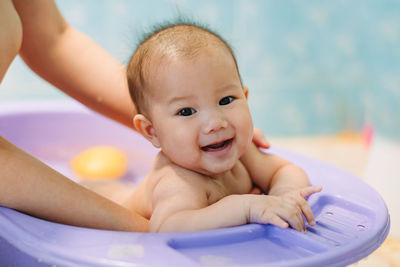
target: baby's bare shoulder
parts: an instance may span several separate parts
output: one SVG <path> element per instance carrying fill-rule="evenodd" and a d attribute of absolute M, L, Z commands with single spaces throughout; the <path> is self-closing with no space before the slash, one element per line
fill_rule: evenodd
<path fill-rule="evenodd" d="M 156 187 L 162 187 L 161 189 L 165 188 L 168 190 L 175 191 L 184 189 L 185 191 L 189 190 L 193 192 L 194 191 L 200 191 L 204 187 L 205 183 L 204 176 L 200 174 L 177 165 L 170 161 L 163 161 L 162 164 L 158 164 L 158 166 L 152 170 L 152 172 L 146 177 L 149 183 L 151 183 Z"/>

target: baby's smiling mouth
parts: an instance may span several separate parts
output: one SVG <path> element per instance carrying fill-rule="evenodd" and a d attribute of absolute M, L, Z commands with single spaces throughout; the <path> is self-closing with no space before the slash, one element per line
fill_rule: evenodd
<path fill-rule="evenodd" d="M 234 138 L 232 138 L 224 141 L 209 145 L 200 148 L 202 149 L 202 150 L 207 152 L 218 151 L 222 150 L 229 146 L 232 143 L 233 139 Z"/>

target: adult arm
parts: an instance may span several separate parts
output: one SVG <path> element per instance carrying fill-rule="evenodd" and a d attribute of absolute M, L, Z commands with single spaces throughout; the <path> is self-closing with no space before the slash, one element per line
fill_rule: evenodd
<path fill-rule="evenodd" d="M 20 52 L 21 57 L 32 70 L 44 79 L 85 105 L 96 111 L 128 126 L 133 127 L 132 119 L 136 111 L 130 99 L 129 93 L 125 76 L 125 67 L 107 52 L 87 36 L 70 26 L 61 15 L 54 1 L 50 0 L 13 0 L 14 4 L 23 26 L 23 40 Z"/>
<path fill-rule="evenodd" d="M 11 63 L 15 57 L 18 53 L 21 45 L 22 39 L 22 26 L 18 15 L 15 9 L 11 0 L 0 1 L 0 65 L 0 84 Z"/>
<path fill-rule="evenodd" d="M 148 221 L 135 213 L 77 184 L 44 164 L 30 155 L 24 152 L 7 141 L 0 136 L 0 164 L 1 168 L 0 177 L 0 205 L 15 209 L 28 214 L 52 221 L 77 226 L 104 229 L 126 231 L 138 231 L 142 232 L 147 231 Z"/>

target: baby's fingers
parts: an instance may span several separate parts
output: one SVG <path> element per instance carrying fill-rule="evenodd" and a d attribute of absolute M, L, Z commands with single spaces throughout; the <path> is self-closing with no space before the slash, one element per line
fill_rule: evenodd
<path fill-rule="evenodd" d="M 320 192 L 322 189 L 322 187 L 320 186 L 308 186 L 310 187 L 306 187 L 301 190 L 300 193 L 303 198 L 306 199 L 313 194 L 316 193 Z"/>
<path fill-rule="evenodd" d="M 289 199 L 282 202 L 282 205 L 280 209 L 277 209 L 275 214 L 288 223 L 292 228 L 301 232 L 304 232 L 306 228 L 305 227 L 305 223 L 302 214 L 301 206 L 294 201 Z"/>
<path fill-rule="evenodd" d="M 303 200 L 301 204 L 301 208 L 302 212 L 306 219 L 309 225 L 313 226 L 315 225 L 315 221 L 313 213 L 308 203 L 304 200 Z"/>
<path fill-rule="evenodd" d="M 273 213 L 264 213 L 262 220 L 262 223 L 267 224 L 272 224 L 277 226 L 281 228 L 286 228 L 289 226 L 287 222 L 286 222 L 281 218 L 277 215 Z"/>
<path fill-rule="evenodd" d="M 297 230 L 301 232 L 304 232 L 306 228 L 305 227 L 305 223 L 300 211 L 292 215 L 287 217 L 288 218 L 287 221 L 292 228 Z"/>

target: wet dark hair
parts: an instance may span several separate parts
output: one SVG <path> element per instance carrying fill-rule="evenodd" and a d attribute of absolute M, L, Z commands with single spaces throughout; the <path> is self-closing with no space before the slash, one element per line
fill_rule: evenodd
<path fill-rule="evenodd" d="M 155 55 L 163 57 L 171 55 L 178 55 L 187 58 L 195 58 L 201 50 L 210 45 L 224 47 L 232 56 L 241 82 L 241 80 L 237 62 L 233 51 L 230 45 L 218 34 L 210 29 L 205 25 L 184 19 L 179 19 L 173 22 L 167 22 L 155 25 L 151 30 L 143 35 L 139 42 L 135 51 L 129 61 L 127 69 L 127 78 L 130 95 L 136 107 L 138 113 L 145 113 L 147 105 L 145 95 L 148 84 L 150 70 L 155 67 L 150 63 Z"/>

